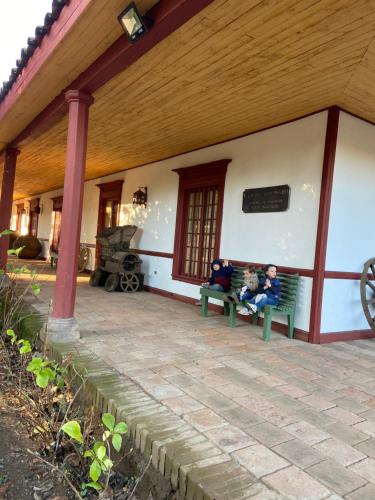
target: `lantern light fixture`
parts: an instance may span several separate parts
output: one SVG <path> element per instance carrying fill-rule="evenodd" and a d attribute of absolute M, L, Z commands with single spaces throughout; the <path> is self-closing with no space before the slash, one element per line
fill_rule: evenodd
<path fill-rule="evenodd" d="M 133 194 L 133 205 L 143 205 L 145 208 L 147 205 L 147 187 L 139 187 L 137 191 Z"/>
<path fill-rule="evenodd" d="M 142 16 L 139 11 L 134 2 L 131 2 L 121 13 L 118 17 L 118 21 L 119 21 L 130 42 L 133 43 L 147 33 L 148 27 L 152 24 L 150 20 Z"/>

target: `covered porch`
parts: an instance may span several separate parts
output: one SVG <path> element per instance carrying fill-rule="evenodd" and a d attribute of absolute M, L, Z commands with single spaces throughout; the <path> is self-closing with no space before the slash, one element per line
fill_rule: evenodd
<path fill-rule="evenodd" d="M 151 293 L 106 293 L 103 289 L 88 287 L 88 276 L 80 275 L 78 280 L 76 314 L 81 334 L 78 344 L 66 348 L 92 359 L 101 374 L 97 399 L 103 409 L 111 405 L 112 411 L 124 408 L 137 447 L 174 486 L 186 492 L 187 498 L 243 498 L 274 499 L 287 497 L 304 498 L 314 493 L 314 498 L 339 498 L 355 499 L 372 498 L 375 491 L 374 467 L 375 449 L 375 400 L 374 339 L 315 346 L 274 333 L 270 343 L 263 342 L 261 329 L 241 321 L 236 329 L 228 328 L 224 317 L 213 312 L 208 319 L 200 317 L 198 307 Z M 42 289 L 40 296 L 34 299 L 34 306 L 44 314 L 48 312 L 55 278 L 46 262 L 37 263 Z M 109 389 L 102 381 L 108 377 L 115 381 Z"/>
<path fill-rule="evenodd" d="M 347 234 L 346 194 L 334 178 L 341 176 L 347 190 L 359 196 L 352 203 L 362 216 L 361 202 L 372 198 L 373 170 L 371 161 L 375 110 L 373 105 L 374 37 L 372 2 L 362 1 L 359 9 L 347 0 L 338 5 L 332 0 L 316 3 L 287 1 L 283 4 L 213 0 L 139 1 L 138 8 L 153 23 L 151 29 L 136 45 L 125 40 L 115 14 L 123 8 L 121 1 L 77 0 L 65 4 L 19 76 L 3 88 L 0 105 L 0 146 L 4 161 L 0 217 L 0 229 L 9 228 L 13 201 L 25 200 L 29 206 L 37 206 L 41 224 L 35 234 L 47 245 L 50 241 L 50 221 L 59 197 L 61 208 L 60 273 L 57 280 L 52 315 L 57 339 L 79 338 L 74 317 L 76 257 L 80 242 L 94 245 L 102 211 L 97 187 L 110 183 L 122 183 L 113 201 L 113 225 L 133 219 L 140 228 L 136 244 L 149 261 L 148 286 L 192 298 L 197 286 L 207 276 L 183 269 L 188 257 L 183 253 L 186 234 L 175 230 L 186 215 L 185 198 L 193 188 L 205 193 L 208 181 L 218 193 L 216 218 L 210 219 L 210 252 L 206 265 L 216 256 L 243 263 L 276 263 L 281 271 L 297 273 L 303 277 L 296 320 L 297 334 L 313 343 L 373 337 L 360 309 L 358 287 L 360 267 L 372 252 L 373 242 L 366 233 L 365 244 L 359 218 L 365 228 L 368 219 L 349 212 L 359 236 L 349 238 L 347 259 L 341 262 L 341 242 Z M 291 187 L 291 202 L 285 215 L 275 212 L 269 217 L 258 211 L 253 218 L 240 207 L 244 190 L 268 187 L 272 184 Z M 149 203 L 136 211 L 130 198 L 139 186 L 149 187 Z M 226 161 L 228 175 L 213 176 L 208 166 Z M 196 237 L 189 259 L 198 263 L 203 246 Z M 0 268 L 5 268 L 7 241 L 0 242 Z M 193 233 L 200 236 L 208 225 L 202 215 Z M 340 312 L 333 321 L 331 311 L 339 289 Z M 330 228 L 339 230 L 329 235 L 330 208 L 338 218 Z M 364 175 L 356 175 L 360 158 Z M 349 245 L 353 241 L 362 242 L 353 250 Z M 337 278 L 346 286 L 337 287 Z"/>

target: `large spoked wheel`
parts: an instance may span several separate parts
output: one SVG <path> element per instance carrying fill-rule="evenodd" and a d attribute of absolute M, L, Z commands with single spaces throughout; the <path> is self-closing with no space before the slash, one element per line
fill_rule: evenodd
<path fill-rule="evenodd" d="M 360 288 L 362 305 L 367 320 L 371 328 L 375 331 L 375 257 L 368 260 L 364 265 L 363 271 L 361 277 Z"/>
<path fill-rule="evenodd" d="M 79 257 L 78 272 L 82 272 L 86 270 L 88 267 L 90 256 L 90 252 L 89 248 L 85 246 L 81 246 L 80 249 Z"/>
<path fill-rule="evenodd" d="M 139 289 L 140 283 L 139 279 L 137 275 L 133 273 L 125 273 L 120 276 L 120 287 L 123 292 L 130 293 L 136 292 Z"/>
<path fill-rule="evenodd" d="M 120 279 L 119 275 L 116 273 L 111 273 L 107 278 L 104 287 L 107 292 L 113 292 L 117 290 L 119 285 Z"/>

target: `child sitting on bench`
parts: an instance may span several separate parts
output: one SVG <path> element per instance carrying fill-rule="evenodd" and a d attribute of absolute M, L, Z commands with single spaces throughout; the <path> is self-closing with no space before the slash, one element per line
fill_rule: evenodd
<path fill-rule="evenodd" d="M 229 264 L 228 260 L 214 259 L 211 265 L 211 275 L 207 282 L 203 283 L 201 287 L 211 289 L 216 291 L 225 292 L 229 291 L 231 282 L 231 276 L 234 270 L 232 266 Z M 201 305 L 201 301 L 197 301 L 196 305 Z"/>
<path fill-rule="evenodd" d="M 239 305 L 243 301 L 248 301 L 253 298 L 258 288 L 259 284 L 259 279 L 254 266 L 249 265 L 244 268 L 243 275 L 243 281 L 242 286 L 230 295 L 228 296 L 229 300 L 233 300 L 235 302 Z"/>
<path fill-rule="evenodd" d="M 258 288 L 253 297 L 249 300 L 245 301 L 245 307 L 239 311 L 239 314 L 247 315 L 258 312 L 258 310 L 266 305 L 278 305 L 280 298 L 281 285 L 279 280 L 277 277 L 277 270 L 276 266 L 272 264 L 268 264 L 265 268 L 265 277 L 260 279 Z"/>

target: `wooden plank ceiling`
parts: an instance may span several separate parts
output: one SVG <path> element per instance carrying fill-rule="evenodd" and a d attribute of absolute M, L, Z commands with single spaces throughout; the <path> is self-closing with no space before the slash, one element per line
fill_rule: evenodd
<path fill-rule="evenodd" d="M 198 15 L 98 91 L 90 113 L 87 179 L 93 178 L 165 158 L 264 128 L 336 104 L 375 123 L 375 12 L 373 0 L 299 0 L 217 0 Z M 25 146 L 18 160 L 16 186 L 16 198 L 37 194 L 63 185 L 67 120 L 65 119 L 46 133 Z"/>
<path fill-rule="evenodd" d="M 41 50 L 49 54 L 41 68 L 26 86 L 21 76 L 14 85 L 22 95 L 15 103 L 10 110 L 0 122 L 0 150 L 28 125 L 32 119 L 36 116 L 58 95 L 107 49 L 121 36 L 122 30 L 117 20 L 117 16 L 123 9 L 126 4 L 126 0 L 90 0 L 83 14 L 68 28 L 70 17 L 74 17 L 72 10 L 72 3 L 64 9 L 69 9 L 66 23 L 58 27 L 65 34 L 51 54 L 48 44 L 52 44 L 47 35 L 43 40 L 40 48 L 36 49 L 34 56 Z M 142 12 L 149 10 L 158 0 L 138 0 L 137 3 Z M 37 63 L 33 57 L 27 63 L 26 70 L 34 74 Z M 75 9 L 79 10 L 80 2 L 75 2 Z M 57 24 L 62 23 L 61 19 L 57 19 Z"/>

